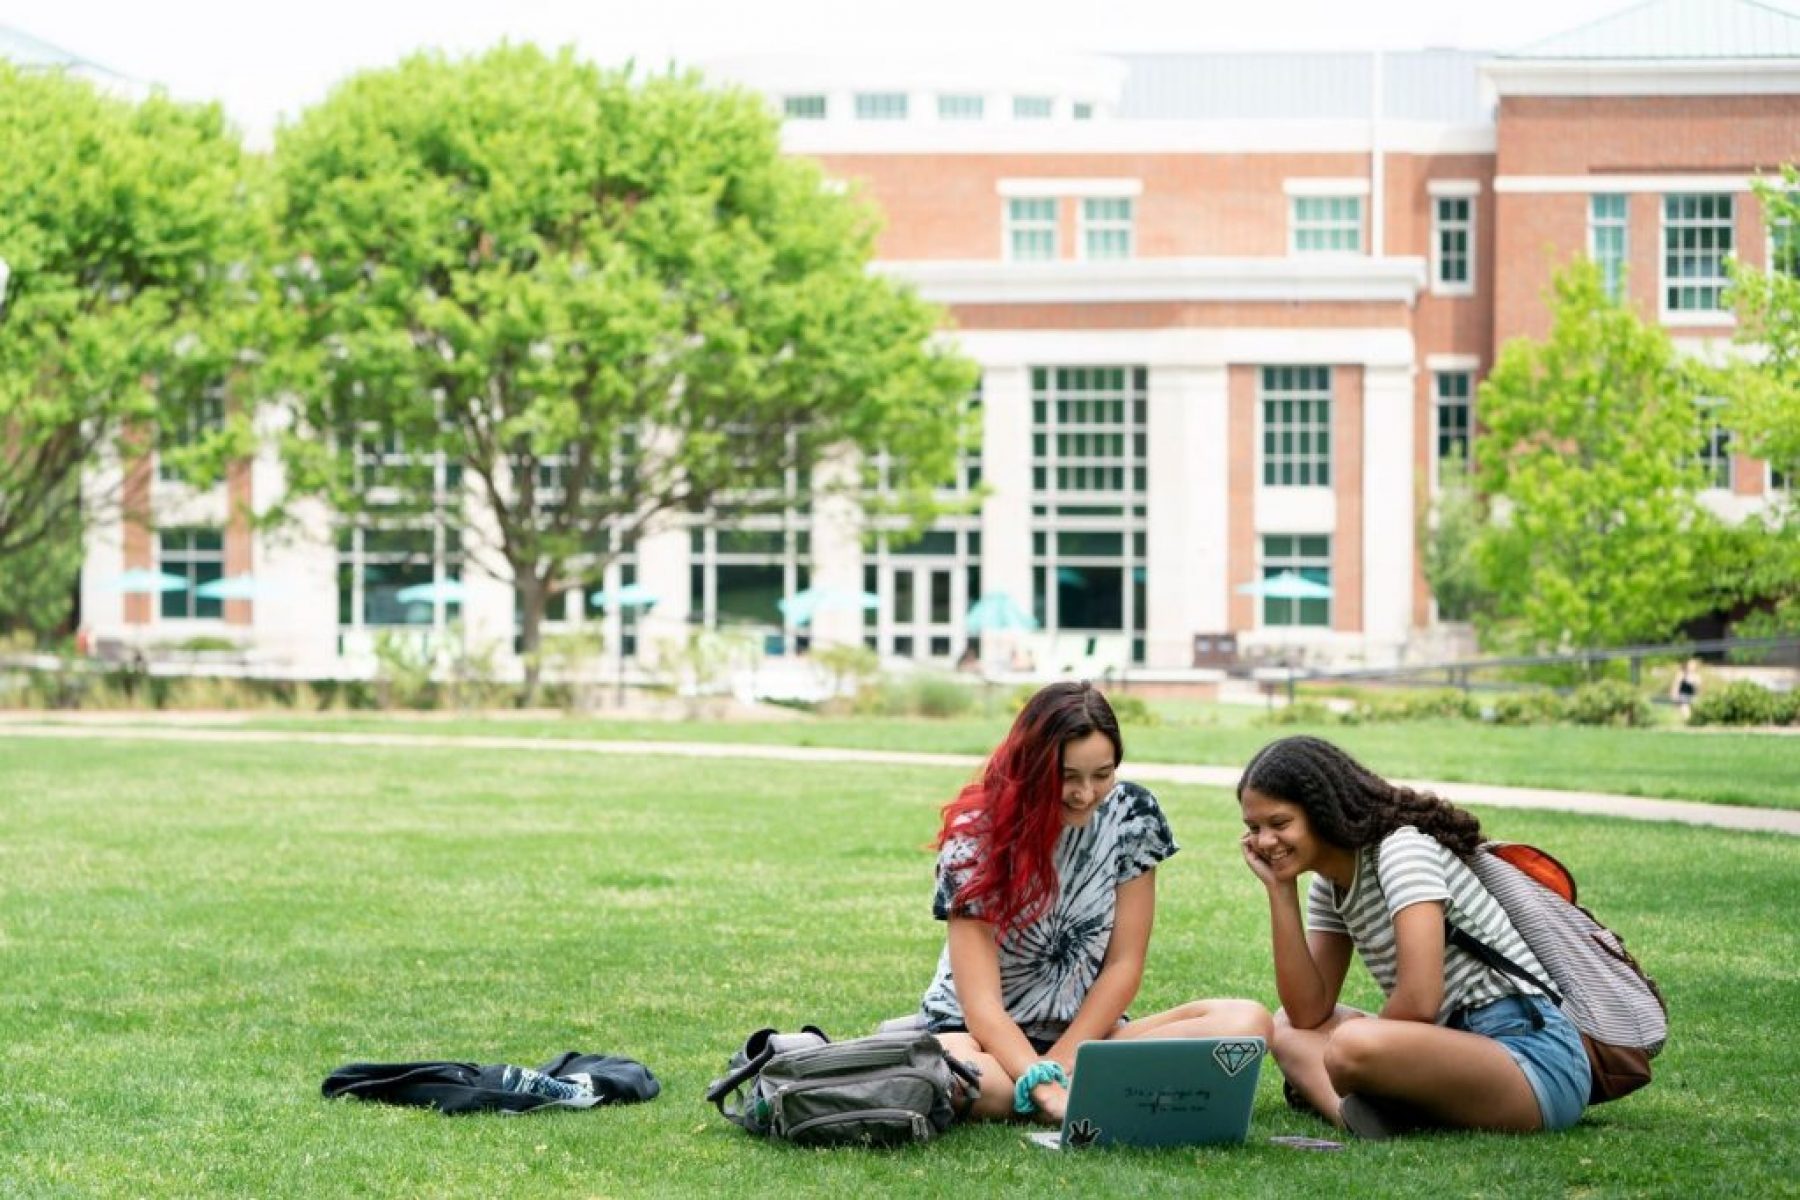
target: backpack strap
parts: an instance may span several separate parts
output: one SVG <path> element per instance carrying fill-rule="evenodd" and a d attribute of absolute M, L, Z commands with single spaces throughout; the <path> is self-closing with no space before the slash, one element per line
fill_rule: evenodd
<path fill-rule="evenodd" d="M 1456 925 L 1445 915 L 1445 942 L 1455 945 L 1496 970 L 1537 987 L 1560 1008 L 1564 1002 L 1560 992 L 1552 985 Z"/>

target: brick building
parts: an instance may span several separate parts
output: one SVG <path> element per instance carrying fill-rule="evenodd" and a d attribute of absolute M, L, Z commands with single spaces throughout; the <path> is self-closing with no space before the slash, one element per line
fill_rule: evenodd
<path fill-rule="evenodd" d="M 877 266 L 948 307 L 954 341 L 981 365 L 981 444 L 957 486 L 989 489 L 978 513 L 946 519 L 912 546 L 861 537 L 803 507 L 734 525 L 673 528 L 646 539 L 603 582 L 639 582 L 662 597 L 641 632 L 663 637 L 692 625 L 751 624 L 778 650 L 796 644 L 772 601 L 811 584 L 870 591 L 879 606 L 818 612 L 811 636 L 863 640 L 892 656 L 949 662 L 968 641 L 962 615 L 979 594 L 1003 591 L 1037 614 L 1050 669 L 1180 672 L 1194 665 L 1196 638 L 1229 633 L 1245 653 L 1276 646 L 1323 660 L 1383 662 L 1401 658 L 1435 616 L 1419 567 L 1418 526 L 1440 462 L 1478 437 L 1477 384 L 1506 339 L 1545 331 L 1544 289 L 1557 262 L 1592 254 L 1638 307 L 1696 354 L 1719 354 L 1734 331 L 1721 297 L 1727 256 L 1762 265 L 1771 255 L 1750 181 L 1800 157 L 1800 20 L 1746 0 L 1658 0 L 1510 53 L 1166 54 L 1020 60 L 885 57 L 870 61 L 765 58 L 714 64 L 711 77 L 759 89 L 785 117 L 784 145 L 870 197 L 885 216 Z M 399 605 L 399 587 L 462 576 L 455 539 L 426 529 L 406 545 L 377 545 L 315 513 L 306 536 L 265 542 L 224 527 L 225 497 L 191 496 L 146 469 L 137 486 L 167 520 L 158 535 L 96 530 L 82 600 L 91 628 L 168 636 L 220 628 L 312 671 L 364 655 L 376 629 L 462 620 L 473 636 L 504 641 L 514 627 L 509 584 L 469 577 L 456 604 Z M 254 572 L 269 598 L 198 606 L 189 593 L 121 598 L 103 582 L 134 565 L 205 577 Z M 1741 514 L 1782 483 L 1715 432 L 1696 439 L 1715 476 L 1708 504 Z M 1316 598 L 1256 595 L 1256 582 L 1291 571 L 1326 588 Z M 256 461 L 231 485 L 252 502 L 281 483 L 274 461 Z M 591 621 L 577 598 L 553 618 Z"/>

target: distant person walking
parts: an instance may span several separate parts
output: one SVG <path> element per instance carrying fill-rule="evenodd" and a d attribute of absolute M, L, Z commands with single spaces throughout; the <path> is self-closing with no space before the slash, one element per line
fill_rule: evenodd
<path fill-rule="evenodd" d="M 1678 706 L 1683 722 L 1691 720 L 1691 706 L 1699 694 L 1701 685 L 1700 670 L 1700 661 L 1696 658 L 1689 658 L 1683 664 L 1671 687 L 1670 697 Z"/>

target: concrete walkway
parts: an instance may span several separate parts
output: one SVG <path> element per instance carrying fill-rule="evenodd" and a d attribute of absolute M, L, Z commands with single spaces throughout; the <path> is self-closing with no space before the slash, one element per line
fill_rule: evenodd
<path fill-rule="evenodd" d="M 497 736 L 455 736 L 373 733 L 335 733 L 147 725 L 135 718 L 86 718 L 66 725 L 18 715 L 0 717 L 0 738 L 38 738 L 79 741 L 114 739 L 223 744 L 267 743 L 396 748 L 453 748 L 521 752 L 773 760 L 823 764 L 848 763 L 946 767 L 973 772 L 982 760 L 970 755 L 727 743 L 601 741 Z M 1554 810 L 1649 821 L 1664 821 L 1800 836 L 1800 811 L 1720 805 L 1615 795 L 1430 780 L 1395 780 L 1404 785 L 1472 805 Z M 1230 767 L 1132 761 L 1126 774 L 1145 783 L 1178 783 L 1233 789 L 1241 769 Z"/>

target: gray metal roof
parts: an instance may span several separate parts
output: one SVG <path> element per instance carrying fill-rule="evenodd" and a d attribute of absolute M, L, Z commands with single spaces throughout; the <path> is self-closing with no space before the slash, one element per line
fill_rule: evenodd
<path fill-rule="evenodd" d="M 1118 118 L 1145 120 L 1310 119 L 1368 119 L 1373 108 L 1374 52 L 1312 53 L 1260 53 L 1127 54 L 1116 56 L 1130 68 L 1119 101 Z M 1381 52 L 1383 115 L 1390 119 L 1476 124 L 1492 119 L 1482 101 L 1478 64 L 1492 55 L 1485 52 L 1460 50 Z"/>
<path fill-rule="evenodd" d="M 129 77 L 102 65 L 12 27 L 0 25 L 0 60 L 28 70 L 65 70 L 87 78 L 120 83 L 132 83 Z"/>
<path fill-rule="evenodd" d="M 1682 60 L 1800 58 L 1800 15 L 1754 0 L 1648 0 L 1629 8 L 1499 56 L 1508 59 L 1543 60 L 1670 59 Z"/>

